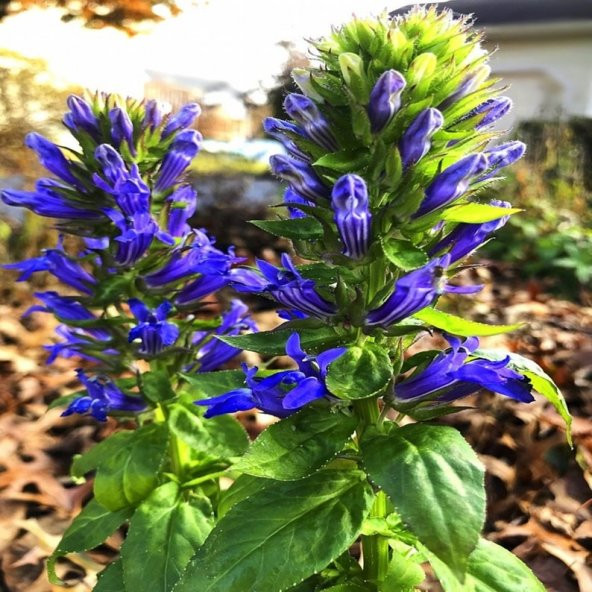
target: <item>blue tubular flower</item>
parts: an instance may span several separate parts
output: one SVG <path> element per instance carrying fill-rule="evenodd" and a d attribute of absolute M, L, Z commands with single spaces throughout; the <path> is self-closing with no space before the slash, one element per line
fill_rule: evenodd
<path fill-rule="evenodd" d="M 442 352 L 423 370 L 395 386 L 395 397 L 404 402 L 429 398 L 441 403 L 450 402 L 484 388 L 523 402 L 534 401 L 529 380 L 508 366 L 510 357 L 497 361 L 492 361 L 477 357 L 467 362 L 467 358 L 479 347 L 479 341 L 477 337 L 469 338 L 463 342 L 456 337 L 447 337 L 452 348 Z"/>
<path fill-rule="evenodd" d="M 316 292 L 314 280 L 303 278 L 287 254 L 282 254 L 281 259 L 284 269 L 280 269 L 262 260 L 257 261 L 262 276 L 251 270 L 242 269 L 232 270 L 230 276 L 232 285 L 238 292 L 257 293 L 268 293 L 278 302 L 286 307 L 300 311 L 322 319 L 335 315 L 336 309 L 334 304 L 325 300 Z"/>
<path fill-rule="evenodd" d="M 212 417 L 218 415 L 257 408 L 266 413 L 284 418 L 313 401 L 330 395 L 325 383 L 328 366 L 346 351 L 346 348 L 334 348 L 326 351 L 315 357 L 307 355 L 301 348 L 299 334 L 293 333 L 286 343 L 286 353 L 296 361 L 299 369 L 282 371 L 261 379 L 256 379 L 257 367 L 249 369 L 243 364 L 243 370 L 246 376 L 246 387 L 237 389 L 213 398 L 198 400 L 194 404 L 208 406 L 205 417 Z"/>
<path fill-rule="evenodd" d="M 181 237 L 186 235 L 192 230 L 187 221 L 192 217 L 196 210 L 197 204 L 197 195 L 190 185 L 184 185 L 177 188 L 166 200 L 169 205 L 168 226 L 167 226 L 170 236 Z"/>
<path fill-rule="evenodd" d="M 372 132 L 376 133 L 382 130 L 389 122 L 399 109 L 401 104 L 401 93 L 406 86 L 406 82 L 403 76 L 398 72 L 394 70 L 388 70 L 381 75 L 375 84 L 371 92 L 367 110 L 371 125 Z"/>
<path fill-rule="evenodd" d="M 491 177 L 497 173 L 500 169 L 512 164 L 521 158 L 524 154 L 526 150 L 526 146 L 523 142 L 517 141 L 512 141 L 484 150 L 488 160 L 488 170 L 486 174 L 479 179 L 480 181 Z"/>
<path fill-rule="evenodd" d="M 369 245 L 371 218 L 372 218 L 369 208 L 368 194 L 366 185 L 363 179 L 357 175 L 348 174 L 339 178 L 335 184 L 332 193 L 332 205 L 334 212 L 334 218 L 342 241 L 344 245 L 343 253 L 350 258 L 359 259 L 367 253 Z"/>
<path fill-rule="evenodd" d="M 25 138 L 25 145 L 36 152 L 40 162 L 46 169 L 62 180 L 80 189 L 85 189 L 81 183 L 73 174 L 71 170 L 71 164 L 56 145 L 37 133 L 31 131 Z"/>
<path fill-rule="evenodd" d="M 418 209 L 413 216 L 415 218 L 429 213 L 436 209 L 446 205 L 464 194 L 472 181 L 487 169 L 488 165 L 488 159 L 486 155 L 481 153 L 466 156 L 437 175 L 433 182 L 426 189 L 425 196 Z"/>
<path fill-rule="evenodd" d="M 481 121 L 474 127 L 478 131 L 483 130 L 491 125 L 506 114 L 512 107 L 512 102 L 510 98 L 502 96 L 494 98 L 488 100 L 479 105 L 468 114 L 460 120 L 461 121 L 478 115 L 482 115 Z"/>
<path fill-rule="evenodd" d="M 48 249 L 39 257 L 33 258 L 16 263 L 2 266 L 7 269 L 14 269 L 22 272 L 16 281 L 24 281 L 30 278 L 33 273 L 40 271 L 48 271 L 64 283 L 71 286 L 80 291 L 87 294 L 92 294 L 92 287 L 97 283 L 94 277 L 77 263 L 66 255 L 61 249 Z"/>
<path fill-rule="evenodd" d="M 263 122 L 263 126 L 266 133 L 281 143 L 289 154 L 303 161 L 310 162 L 309 156 L 300 149 L 292 139 L 287 135 L 290 133 L 304 137 L 305 133 L 301 128 L 289 122 L 271 117 L 267 117 Z"/>
<path fill-rule="evenodd" d="M 162 121 L 163 115 L 156 100 L 150 100 L 145 103 L 145 115 L 142 124 L 144 128 L 150 128 L 152 132 Z"/>
<path fill-rule="evenodd" d="M 115 107 L 109 111 L 109 118 L 111 122 L 111 134 L 116 147 L 119 148 L 122 141 L 126 141 L 130 150 L 131 154 L 135 156 L 136 152 L 133 140 L 133 133 L 134 131 L 132 122 L 127 112 L 119 107 Z"/>
<path fill-rule="evenodd" d="M 174 324 L 165 321 L 172 307 L 170 303 L 165 301 L 158 306 L 154 311 L 150 311 L 146 305 L 138 299 L 130 299 L 128 303 L 132 312 L 139 323 L 139 324 L 131 329 L 129 333 L 128 341 L 131 342 L 139 338 L 141 342 L 140 352 L 152 356 L 158 354 L 164 349 L 173 345 L 176 341 L 179 335 L 179 328 Z"/>
<path fill-rule="evenodd" d="M 430 256 L 434 255 L 446 250 L 450 258 L 450 264 L 454 263 L 471 253 L 483 244 L 491 234 L 506 224 L 510 216 L 504 216 L 498 219 L 479 224 L 462 223 L 457 225 L 454 230 L 436 244 L 430 251 Z M 496 200 L 491 200 L 490 205 L 498 207 L 510 208 L 511 204 L 508 202 Z"/>
<path fill-rule="evenodd" d="M 192 307 L 196 305 L 206 296 L 216 291 L 229 284 L 230 278 L 226 275 L 218 275 L 208 276 L 204 275 L 196 280 L 191 282 L 181 290 L 180 290 L 175 299 L 176 306 L 183 308 Z"/>
<path fill-rule="evenodd" d="M 430 150 L 431 144 L 431 138 L 434 133 L 441 128 L 444 122 L 443 115 L 436 109 L 430 108 L 421 112 L 413 121 L 402 136 L 399 146 L 403 167 L 406 168 L 415 164 Z"/>
<path fill-rule="evenodd" d="M 177 113 L 169 118 L 162 132 L 161 137 L 162 139 L 166 139 L 175 132 L 190 127 L 194 121 L 201 113 L 201 109 L 197 103 L 188 103 L 182 107 Z"/>
<path fill-rule="evenodd" d="M 129 217 L 124 217 L 120 212 L 110 209 L 105 211 L 120 231 L 120 235 L 113 239 L 118 243 L 118 248 L 115 254 L 115 259 L 117 263 L 123 266 L 128 266 L 136 262 L 149 248 L 155 236 L 159 231 L 158 226 L 149 214 L 136 214 Z"/>
<path fill-rule="evenodd" d="M 43 345 L 44 349 L 50 353 L 46 361 L 48 365 L 54 362 L 58 356 L 69 358 L 75 356 L 94 361 L 99 361 L 96 357 L 89 353 L 89 349 L 96 349 L 97 342 L 102 342 L 106 345 L 110 341 L 110 337 L 106 331 L 89 329 L 85 330 L 78 328 L 74 328 L 59 324 L 54 333 L 62 340 L 50 345 Z M 120 355 L 116 349 L 101 347 L 99 351 L 103 354 L 115 356 Z"/>
<path fill-rule="evenodd" d="M 36 184 L 36 190 L 32 192 L 6 189 L 0 192 L 0 196 L 7 205 L 26 208 L 41 216 L 67 220 L 98 220 L 104 217 L 100 211 L 88 208 L 76 207 L 73 203 L 69 203 L 58 191 L 62 186 L 51 179 L 40 179 Z"/>
<path fill-rule="evenodd" d="M 154 187 L 155 190 L 160 192 L 164 191 L 173 185 L 189 165 L 200 149 L 203 138 L 200 133 L 194 130 L 186 130 L 177 134 L 163 160 L 159 171 L 159 175 Z"/>
<path fill-rule="evenodd" d="M 35 296 L 44 303 L 45 306 L 37 305 L 32 306 L 26 311 L 24 316 L 31 314 L 33 312 L 47 312 L 52 313 L 61 320 L 68 321 L 79 321 L 96 320 L 96 317 L 73 297 L 63 296 L 54 291 L 48 291 L 46 292 L 36 292 Z"/>
<path fill-rule="evenodd" d="M 212 338 L 198 349 L 197 358 L 199 365 L 199 372 L 209 372 L 219 368 L 240 354 L 242 350 L 227 344 L 216 338 Z M 233 299 L 229 310 L 222 315 L 221 324 L 214 330 L 213 335 L 224 335 L 228 336 L 239 335 L 243 330 L 258 331 L 257 326 L 250 316 L 247 306 L 238 299 Z M 191 342 L 197 347 L 213 334 L 205 331 L 195 334 Z"/>
<path fill-rule="evenodd" d="M 310 206 L 315 206 L 312 202 L 303 197 L 291 187 L 288 187 L 284 193 L 284 204 L 298 204 Z M 303 218 L 307 215 L 298 208 L 294 207 L 288 207 L 288 211 L 291 219 L 299 218 Z"/>
<path fill-rule="evenodd" d="M 416 312 L 430 305 L 439 293 L 438 284 L 438 272 L 442 267 L 446 267 L 448 263 L 447 256 L 433 260 L 424 266 L 405 275 L 396 281 L 393 292 L 381 306 L 367 313 L 365 324 L 369 326 L 377 326 L 386 328 L 410 316 Z"/>
<path fill-rule="evenodd" d="M 304 95 L 296 93 L 292 93 L 286 96 L 283 105 L 287 114 L 302 127 L 306 135 L 312 140 L 330 152 L 338 150 L 338 145 L 327 121 L 313 101 Z"/>
<path fill-rule="evenodd" d="M 298 193 L 304 197 L 313 201 L 328 199 L 330 194 L 329 188 L 322 182 L 310 164 L 303 162 L 281 155 L 275 155 L 270 158 L 270 165 L 274 174 L 291 184 Z"/>
<path fill-rule="evenodd" d="M 61 415 L 66 416 L 74 414 L 86 414 L 90 415 L 99 421 L 106 421 L 108 413 L 112 411 L 123 411 L 137 413 L 143 411 L 147 405 L 138 397 L 133 397 L 125 394 L 109 379 L 105 377 L 88 377 L 81 368 L 76 370 L 79 381 L 87 388 L 87 395 L 79 397 L 72 401 Z"/>
<path fill-rule="evenodd" d="M 88 133 L 92 137 L 96 139 L 99 133 L 99 124 L 97 119 L 93 112 L 92 107 L 83 99 L 75 95 L 70 95 L 67 100 L 67 105 L 71 111 L 64 116 L 64 124 L 72 130 L 80 129 Z"/>
<path fill-rule="evenodd" d="M 97 187 L 114 196 L 117 205 L 126 216 L 131 216 L 135 214 L 149 212 L 150 206 L 150 190 L 141 177 L 137 165 L 133 164 L 129 171 L 119 153 L 110 145 L 102 144 L 95 150 L 95 157 L 102 166 L 104 175 L 109 182 L 105 182 L 98 174 L 93 173 L 93 181 Z"/>

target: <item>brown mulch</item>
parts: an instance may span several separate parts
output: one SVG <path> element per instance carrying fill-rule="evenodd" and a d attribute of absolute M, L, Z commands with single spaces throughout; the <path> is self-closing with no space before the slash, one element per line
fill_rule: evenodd
<path fill-rule="evenodd" d="M 486 536 L 512 550 L 532 567 L 550 592 L 592 591 L 592 419 L 592 310 L 539 292 L 534 286 L 522 287 L 515 281 L 502 281 L 485 270 L 476 271 L 488 284 L 469 313 L 476 320 L 491 322 L 526 322 L 529 326 L 512 334 L 486 339 L 483 346 L 505 348 L 531 357 L 550 373 L 563 390 L 574 417 L 574 451 L 567 446 L 561 418 L 540 397 L 532 405 L 522 405 L 485 393 L 472 400 L 480 409 L 464 411 L 445 420 L 459 428 L 477 450 L 488 471 L 487 482 L 489 503 Z M 64 589 L 48 584 L 43 563 L 67 526 L 89 494 L 90 484 L 74 484 L 67 474 L 71 458 L 113 429 L 114 423 L 99 425 L 87 418 L 60 418 L 60 410 L 46 410 L 55 397 L 77 390 L 74 374 L 75 360 L 62 360 L 48 368 L 42 344 L 50 342 L 55 323 L 49 315 L 39 315 L 20 321 L 20 314 L 27 308 L 13 299 L 10 304 L 0 305 L 0 533 L 0 590 L 15 592 L 46 592 Z M 77 592 L 92 590 L 96 574 L 119 547 L 121 534 L 116 534 L 96 551 L 72 556 L 59 566 L 60 573 L 70 584 L 68 589 Z M 273 313 L 267 312 L 258 315 L 267 329 L 275 322 Z M 248 426 L 253 433 L 261 428 L 262 420 Z M 16 294 L 26 298 L 27 286 Z"/>

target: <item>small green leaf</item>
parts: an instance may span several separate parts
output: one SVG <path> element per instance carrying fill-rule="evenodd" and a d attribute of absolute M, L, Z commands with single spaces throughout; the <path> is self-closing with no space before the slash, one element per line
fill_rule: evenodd
<path fill-rule="evenodd" d="M 379 592 L 413 592 L 416 588 L 425 578 L 425 573 L 419 564 L 413 559 L 399 553 L 394 553 L 390 563 L 386 577 L 378 586 Z"/>
<path fill-rule="evenodd" d="M 459 578 L 463 578 L 469 556 L 477 544 L 485 516 L 484 470 L 475 453 L 457 430 L 449 427 L 414 424 L 394 429 L 389 434 L 380 434 L 369 431 L 360 444 L 365 467 L 371 477 L 389 496 L 399 515 L 420 541 L 448 565 Z"/>
<path fill-rule="evenodd" d="M 367 342 L 362 346 L 352 346 L 329 366 L 326 381 L 327 386 L 331 392 L 337 396 L 348 399 L 363 399 L 377 394 L 384 389 L 392 378 L 393 367 L 389 357 L 382 347 L 371 342 Z"/>
<path fill-rule="evenodd" d="M 318 166 L 335 170 L 340 173 L 349 173 L 362 170 L 368 164 L 370 157 L 366 149 L 360 150 L 343 150 L 333 153 L 326 154 L 313 163 L 314 166 Z"/>
<path fill-rule="evenodd" d="M 152 371 L 142 374 L 142 390 L 145 396 L 152 402 L 157 403 L 174 398 L 175 394 L 170 384 L 170 380 L 167 373 L 164 371 Z"/>
<path fill-rule="evenodd" d="M 147 496 L 157 484 L 159 473 L 168 445 L 168 430 L 164 424 L 149 424 L 141 427 L 133 432 L 129 432 L 132 436 L 128 440 L 127 445 L 117 448 L 115 452 L 100 461 L 94 483 L 94 492 L 97 499 L 102 505 L 112 511 L 136 504 Z"/>
<path fill-rule="evenodd" d="M 109 565 L 98 574 L 98 579 L 97 583 L 93 589 L 93 592 L 125 592 L 123 576 L 123 568 L 121 559 L 118 559 Z"/>
<path fill-rule="evenodd" d="M 545 588 L 532 572 L 529 567 L 509 551 L 502 547 L 485 539 L 481 539 L 477 547 L 470 556 L 468 565 L 467 586 L 473 586 L 474 592 L 545 592 Z"/>
<path fill-rule="evenodd" d="M 299 481 L 275 481 L 261 491 L 237 504 L 221 519 L 189 565 L 175 588 L 175 592 L 221 592 L 255 590 L 278 592 L 287 589 L 323 568 L 340 555 L 354 542 L 373 501 L 373 493 L 361 471 L 341 471 L 325 470 Z M 332 536 L 318 536 L 328 532 Z"/>
<path fill-rule="evenodd" d="M 474 336 L 488 336 L 506 333 L 517 330 L 524 325 L 520 323 L 511 325 L 491 325 L 468 320 L 433 308 L 424 308 L 412 316 L 432 326 L 454 335 L 467 337 Z"/>
<path fill-rule="evenodd" d="M 471 203 L 452 206 L 441 213 L 440 218 L 448 222 L 471 223 L 471 224 L 484 223 L 523 211 L 518 208 L 506 208 L 487 204 Z"/>
<path fill-rule="evenodd" d="M 537 363 L 518 354 L 491 350 L 478 349 L 473 353 L 477 356 L 492 360 L 500 360 L 509 357 L 510 361 L 508 365 L 525 376 L 531 381 L 533 389 L 539 393 L 550 402 L 560 415 L 566 424 L 566 436 L 570 446 L 573 446 L 571 428 L 572 422 L 572 418 L 562 393 L 554 382 Z"/>
<path fill-rule="evenodd" d="M 386 256 L 392 263 L 405 271 L 410 271 L 423 266 L 428 262 L 427 254 L 419 248 L 413 245 L 410 241 L 398 239 L 385 239 L 382 243 L 383 250 Z"/>
<path fill-rule="evenodd" d="M 64 585 L 55 573 L 55 564 L 58 558 L 67 554 L 89 550 L 100 545 L 124 522 L 131 516 L 132 511 L 129 507 L 113 512 L 103 507 L 96 499 L 92 499 L 76 517 L 65 532 L 56 549 L 46 563 L 50 581 L 57 585 Z"/>
<path fill-rule="evenodd" d="M 275 220 L 250 220 L 249 222 L 261 229 L 276 236 L 288 238 L 294 240 L 309 240 L 322 238 L 324 234 L 322 225 L 314 218 L 308 216 L 303 218 Z"/>
<path fill-rule="evenodd" d="M 245 383 L 245 373 L 239 370 L 222 370 L 224 371 L 207 372 L 190 375 L 183 375 L 183 379 L 195 390 L 190 391 L 195 400 L 216 396 L 237 388 L 243 387 Z"/>
<path fill-rule="evenodd" d="M 121 549 L 126 590 L 139 590 L 146 589 L 148 581 L 150 592 L 167 592 L 171 590 L 194 553 L 206 538 L 213 525 L 211 507 L 207 498 L 191 497 L 187 499 L 181 497 L 178 485 L 172 482 L 168 482 L 154 490 L 151 494 L 138 508 L 131 519 L 129 531 Z"/>
<path fill-rule="evenodd" d="M 238 336 L 217 336 L 220 340 L 232 346 L 242 349 L 270 355 L 280 355 L 285 354 L 285 346 L 287 339 L 296 332 L 301 336 L 301 347 L 308 353 L 313 353 L 339 345 L 345 340 L 331 327 L 325 325 L 317 328 L 306 329 L 294 327 L 290 322 L 284 324 L 273 330 Z"/>
<path fill-rule="evenodd" d="M 97 444 L 81 455 L 76 455 L 71 467 L 71 476 L 79 478 L 92 471 L 98 468 L 101 463 L 104 462 L 122 448 L 127 448 L 133 439 L 135 433 L 130 430 L 125 430 L 114 434 Z"/>
<path fill-rule="evenodd" d="M 203 419 L 197 407 L 191 404 L 187 405 L 178 403 L 171 406 L 168 421 L 169 430 L 194 450 L 213 456 L 225 458 L 243 455 L 248 447 L 248 437 L 243 427 L 233 416 L 221 416 L 209 419 Z"/>
<path fill-rule="evenodd" d="M 255 476 L 280 480 L 294 480 L 308 476 L 331 460 L 344 446 L 355 429 L 356 421 L 354 417 L 330 410 L 313 407 L 308 407 L 268 427 L 255 441 L 235 468 L 240 471 Z"/>

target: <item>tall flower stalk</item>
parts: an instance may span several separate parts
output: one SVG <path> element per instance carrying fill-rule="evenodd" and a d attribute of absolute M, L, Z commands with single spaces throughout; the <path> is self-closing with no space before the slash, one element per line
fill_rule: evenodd
<path fill-rule="evenodd" d="M 220 250 L 206 231 L 192 228 L 188 222 L 196 208 L 197 194 L 183 176 L 201 147 L 201 134 L 191 127 L 199 113 L 198 104 L 188 104 L 175 114 L 164 114 L 154 100 L 142 103 L 99 94 L 90 101 L 72 95 L 64 122 L 79 146 L 75 149 L 62 148 L 33 132 L 24 141 L 53 176 L 39 180 L 34 191 L 4 190 L 1 198 L 10 205 L 28 208 L 39 215 L 55 219 L 60 233 L 59 244 L 34 258 L 5 266 L 20 272 L 19 281 L 39 272 L 49 272 L 64 285 L 63 290 L 36 293 L 41 304 L 32 306 L 26 314 L 51 313 L 59 320 L 55 343 L 47 346 L 50 364 L 58 357 L 76 358 L 82 367 L 76 371 L 82 390 L 57 402 L 65 407 L 62 415 L 82 414 L 104 423 L 109 416 L 136 429 L 122 429 L 74 461 L 73 474 L 80 477 L 95 469 L 94 496 L 65 536 L 49 564 L 52 579 L 56 559 L 67 552 L 99 544 L 124 521 L 130 522 L 129 536 L 121 551 L 127 558 L 108 567 L 105 577 L 120 570 L 132 589 L 143 574 L 137 571 L 145 552 L 133 542 L 147 529 L 155 528 L 155 538 L 172 537 L 176 540 L 169 556 L 152 570 L 154 589 L 169 589 L 186 561 L 208 535 L 219 494 L 218 478 L 247 447 L 247 435 L 236 420 L 224 417 L 218 423 L 204 422 L 199 407 L 192 404 L 195 388 L 190 387 L 193 378 L 203 372 L 219 369 L 241 352 L 214 339 L 218 334 L 234 335 L 257 330 L 244 304 L 235 299 L 220 319 L 211 314 L 211 295 L 229 283 L 231 266 L 241 261 L 233 252 Z M 158 501 L 170 510 L 169 522 L 161 533 L 150 521 L 148 511 Z M 76 523 L 100 524 L 100 517 L 109 516 L 108 527 L 81 533 Z"/>
<path fill-rule="evenodd" d="M 311 45 L 316 65 L 293 73 L 300 92 L 285 97 L 286 120 L 268 119 L 264 129 L 285 147 L 285 155 L 271 157 L 271 170 L 286 183 L 285 217 L 256 224 L 293 240 L 294 256 L 284 255 L 279 267 L 260 260 L 256 268 L 238 268 L 230 272 L 235 290 L 263 295 L 279 303 L 284 323 L 270 333 L 224 338 L 225 343 L 270 355 L 289 354 L 298 368 L 271 373 L 248 367 L 234 373 L 233 385 L 219 385 L 219 395 L 195 401 L 211 417 L 253 407 L 282 418 L 257 438 L 236 468 L 244 473 L 227 492 L 228 509 L 192 561 L 175 591 L 278 590 L 413 591 L 424 578 L 422 563 L 429 562 L 446 591 L 481 589 L 476 583 L 502 590 L 543 589 L 528 568 L 506 551 L 479 537 L 486 513 L 482 465 L 460 433 L 432 422 L 459 409 L 452 403 L 484 388 L 524 403 L 532 402 L 534 389 L 547 396 L 568 421 L 569 416 L 559 392 L 538 366 L 518 356 L 480 349 L 479 336 L 507 332 L 517 327 L 482 325 L 442 311 L 441 296 L 465 298 L 482 287 L 459 284 L 456 278 L 467 258 L 516 212 L 508 203 L 487 200 L 487 188 L 505 168 L 524 155 L 525 145 L 517 141 L 498 142 L 501 135 L 494 126 L 512 105 L 489 74 L 488 55 L 465 19 L 455 20 L 450 12 L 419 8 L 398 19 L 355 20 Z M 406 354 L 423 334 L 442 331 L 448 347 Z M 357 539 L 361 540 L 362 568 L 347 551 Z"/>

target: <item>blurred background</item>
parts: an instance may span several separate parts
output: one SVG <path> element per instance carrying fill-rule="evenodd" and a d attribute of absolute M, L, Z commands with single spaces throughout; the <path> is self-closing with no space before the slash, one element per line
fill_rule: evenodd
<path fill-rule="evenodd" d="M 592 51 L 592 0 L 452 0 L 440 3 L 460 14 L 473 14 L 476 26 L 484 31 L 487 47 L 496 50 L 490 63 L 516 105 L 502 125 L 528 144 L 528 153 L 490 195 L 524 208 L 480 251 L 479 267 L 469 271 L 487 285 L 476 299 L 447 303 L 451 310 L 485 322 L 528 322 L 524 330 L 488 341 L 488 347 L 503 347 L 530 356 L 557 380 L 574 414 L 575 451 L 568 449 L 559 418 L 541 402 L 521 407 L 483 394 L 478 402 L 488 413 L 465 411 L 451 419 L 477 448 L 488 469 L 489 511 L 487 534 L 528 561 L 551 592 L 592 591 L 592 514 L 590 510 L 592 475 Z M 304 0 L 292 3 L 275 0 L 87 0 L 0 1 L 0 187 L 27 188 L 43 173 L 22 140 L 33 129 L 66 146 L 71 139 L 61 124 L 67 95 L 73 92 L 102 90 L 138 98 L 155 98 L 174 109 L 189 101 L 198 101 L 204 110 L 196 124 L 206 141 L 190 173 L 200 198 L 194 224 L 214 232 L 221 246 L 236 244 L 243 255 L 273 260 L 288 246 L 244 222 L 267 216 L 266 206 L 280 201 L 281 187 L 268 171 L 267 158 L 283 148 L 263 135 L 260 123 L 268 115 L 282 116 L 282 98 L 293 89 L 288 71 L 309 61 L 304 38 L 320 37 L 353 15 L 362 17 L 383 12 L 405 13 L 410 4 L 402 0 Z M 53 589 L 44 577 L 43 562 L 88 493 L 88 485 L 74 487 L 67 476 L 70 457 L 114 426 L 97 426 L 84 419 L 60 419 L 58 410 L 46 410 L 51 400 L 74 389 L 72 360 L 47 368 L 42 345 L 51 341 L 54 322 L 42 314 L 20 322 L 19 316 L 31 303 L 33 290 L 50 285 L 46 277 L 35 278 L 31 283 L 15 284 L 13 274 L 0 271 L 0 591 L 46 592 Z M 50 222 L 0 204 L 0 263 L 27 258 L 56 239 Z M 108 545 L 63 567 L 62 573 L 76 590 L 90 590 L 103 561 L 118 547 L 117 534 Z M 255 300 L 263 329 L 277 324 L 274 313 Z M 246 416 L 255 434 L 262 421 Z M 432 582 L 425 590 L 439 590 Z"/>

